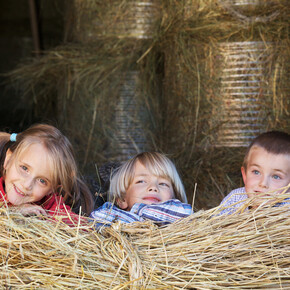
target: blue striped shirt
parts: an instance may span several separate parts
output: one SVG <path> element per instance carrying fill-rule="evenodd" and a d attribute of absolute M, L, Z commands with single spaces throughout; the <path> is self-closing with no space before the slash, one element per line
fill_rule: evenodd
<path fill-rule="evenodd" d="M 119 221 L 123 223 L 129 223 L 139 221 L 151 220 L 155 223 L 161 225 L 165 225 L 177 221 L 178 219 L 186 217 L 193 213 L 191 205 L 183 203 L 176 199 L 172 199 L 165 202 L 156 204 L 149 204 L 138 203 L 134 204 L 130 211 L 126 211 L 119 208 L 110 202 L 107 202 L 97 209 L 91 213 L 90 217 L 95 219 L 100 223 L 106 224 L 110 224 L 114 222 Z"/>

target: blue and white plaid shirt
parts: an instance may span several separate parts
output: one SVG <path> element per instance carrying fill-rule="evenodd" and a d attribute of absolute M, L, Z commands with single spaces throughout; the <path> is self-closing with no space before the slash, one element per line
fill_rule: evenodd
<path fill-rule="evenodd" d="M 102 206 L 91 213 L 90 217 L 93 218 L 99 222 L 99 224 L 110 224 L 116 221 L 119 221 L 123 223 L 129 223 L 139 221 L 151 220 L 155 223 L 160 225 L 164 225 L 175 222 L 180 219 L 188 216 L 193 213 L 191 205 L 183 203 L 176 199 L 172 199 L 162 203 L 154 204 L 146 205 L 148 204 L 138 203 L 134 204 L 130 211 L 126 211 L 119 208 L 110 202 L 105 202 Z"/>
<path fill-rule="evenodd" d="M 246 194 L 245 187 L 241 187 L 231 191 L 222 201 L 219 205 L 223 208 L 219 215 L 227 214 L 231 214 L 234 213 L 244 205 L 248 198 L 248 195 Z M 287 197 L 284 202 L 281 202 L 274 205 L 275 206 L 277 206 L 290 205 L 290 201 Z"/>
<path fill-rule="evenodd" d="M 245 203 L 248 198 L 248 196 L 245 191 L 245 187 L 241 187 L 243 188 L 238 188 L 234 190 L 233 190 L 224 198 L 220 204 L 220 206 L 224 208 L 219 214 L 231 214 L 235 212 Z"/>

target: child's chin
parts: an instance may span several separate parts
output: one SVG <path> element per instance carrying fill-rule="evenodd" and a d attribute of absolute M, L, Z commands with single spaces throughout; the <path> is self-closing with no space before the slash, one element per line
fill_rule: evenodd
<path fill-rule="evenodd" d="M 7 200 L 8 200 L 10 204 L 17 206 L 19 206 L 25 203 L 22 198 L 19 198 L 12 196 L 9 197 L 8 195 Z"/>

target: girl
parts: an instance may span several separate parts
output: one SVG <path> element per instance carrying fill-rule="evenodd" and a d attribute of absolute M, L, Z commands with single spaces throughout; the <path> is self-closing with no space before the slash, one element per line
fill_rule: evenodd
<path fill-rule="evenodd" d="M 114 175 L 111 181 L 108 198 L 111 202 L 107 202 L 101 207 L 91 213 L 91 217 L 101 222 L 105 221 L 109 223 L 120 220 L 119 221 L 127 223 L 137 221 L 142 221 L 149 219 L 159 224 L 167 224 L 175 221 L 192 213 L 192 209 L 191 205 L 187 204 L 187 200 L 183 185 L 173 162 L 164 155 L 156 152 L 143 152 L 124 163 Z"/>
<path fill-rule="evenodd" d="M 77 221 L 79 216 L 73 213 L 70 207 L 79 208 L 80 206 L 84 213 L 88 215 L 92 209 L 92 197 L 86 185 L 80 180 L 71 144 L 67 138 L 56 128 L 52 126 L 44 124 L 37 124 L 18 134 L 10 134 L 2 132 L 0 135 L 0 200 L 10 207 L 25 215 L 35 214 L 36 215 L 65 216 L 64 221 L 71 224 Z M 71 216 L 69 219 L 67 212 Z"/>

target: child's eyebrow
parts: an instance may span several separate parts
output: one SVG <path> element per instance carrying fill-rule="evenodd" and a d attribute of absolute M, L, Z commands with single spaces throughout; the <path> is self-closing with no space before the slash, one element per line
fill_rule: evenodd
<path fill-rule="evenodd" d="M 31 167 L 31 165 L 30 164 L 26 162 L 21 159 L 20 158 L 18 163 L 27 167 Z"/>
<path fill-rule="evenodd" d="M 249 167 L 255 166 L 256 167 L 260 167 L 258 168 L 263 167 L 261 165 L 254 163 L 251 164 L 250 162 Z"/>
<path fill-rule="evenodd" d="M 284 174 L 287 174 L 287 172 L 281 169 L 274 169 L 274 171 L 280 172 Z"/>
<path fill-rule="evenodd" d="M 146 173 L 141 173 L 134 175 L 134 178 L 137 177 L 146 177 L 152 175 L 156 176 L 160 178 L 169 179 L 167 177 L 159 176 L 161 175 L 156 175 L 152 173 L 153 174 L 148 173 L 150 174 Z"/>
<path fill-rule="evenodd" d="M 141 173 L 137 174 L 133 177 L 140 177 L 145 176 L 149 176 L 149 174 L 144 173 Z"/>

